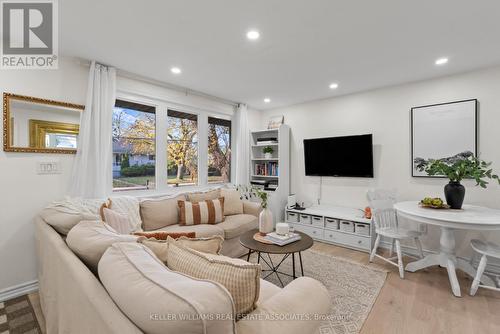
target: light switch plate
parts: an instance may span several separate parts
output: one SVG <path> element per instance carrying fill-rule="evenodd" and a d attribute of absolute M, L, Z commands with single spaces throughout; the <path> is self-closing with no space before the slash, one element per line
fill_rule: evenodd
<path fill-rule="evenodd" d="M 37 165 L 37 173 L 40 174 L 60 174 L 61 172 L 60 166 L 59 162 L 55 161 L 39 161 Z"/>

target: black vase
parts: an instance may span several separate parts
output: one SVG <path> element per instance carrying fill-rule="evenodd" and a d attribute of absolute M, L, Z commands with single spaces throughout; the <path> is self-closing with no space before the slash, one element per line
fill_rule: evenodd
<path fill-rule="evenodd" d="M 456 181 L 451 181 L 444 187 L 444 191 L 447 204 L 453 209 L 461 209 L 464 200 L 465 194 L 465 187 L 458 182 Z"/>

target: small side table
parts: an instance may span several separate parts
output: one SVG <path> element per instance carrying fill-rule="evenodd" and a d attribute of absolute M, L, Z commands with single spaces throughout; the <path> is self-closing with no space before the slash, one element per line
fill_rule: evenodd
<path fill-rule="evenodd" d="M 247 257 L 247 261 L 249 261 L 251 253 L 256 252 L 258 255 L 257 261 L 259 264 L 261 259 L 270 269 L 263 269 L 262 272 L 270 272 L 263 278 L 265 279 L 275 273 L 282 287 L 284 285 L 279 275 L 285 275 L 293 278 L 293 279 L 297 278 L 296 274 L 295 257 L 295 253 L 298 253 L 300 265 L 301 276 L 304 276 L 303 264 L 301 252 L 310 248 L 313 244 L 313 239 L 308 235 L 298 231 L 294 232 L 301 235 L 301 240 L 282 246 L 267 244 L 256 241 L 253 237 L 259 231 L 256 229 L 247 232 L 240 236 L 240 243 L 249 250 Z M 279 271 L 280 265 L 291 255 L 292 259 L 292 274 L 286 273 Z M 269 254 L 281 254 L 284 256 L 276 265 Z M 267 254 L 267 259 L 262 255 L 263 254 Z"/>

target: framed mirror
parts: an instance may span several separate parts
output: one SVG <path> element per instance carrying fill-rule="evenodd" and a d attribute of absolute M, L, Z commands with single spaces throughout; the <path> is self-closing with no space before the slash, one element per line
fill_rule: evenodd
<path fill-rule="evenodd" d="M 3 93 L 3 137 L 4 151 L 9 152 L 57 153 L 66 154 L 76 154 L 77 142 L 79 131 L 80 114 L 84 109 L 83 105 L 44 99 L 8 93 Z"/>

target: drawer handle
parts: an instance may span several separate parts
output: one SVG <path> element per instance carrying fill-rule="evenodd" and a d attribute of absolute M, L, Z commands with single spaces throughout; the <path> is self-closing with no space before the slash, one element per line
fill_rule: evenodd
<path fill-rule="evenodd" d="M 350 223 L 348 222 L 342 222 L 342 224 L 346 225 L 350 225 Z"/>
<path fill-rule="evenodd" d="M 313 231 L 313 234 L 316 234 L 316 231 Z"/>
<path fill-rule="evenodd" d="M 300 216 L 303 218 L 309 218 L 307 217 L 309 216 L 305 215 Z"/>
<path fill-rule="evenodd" d="M 327 218 L 327 222 L 334 223 L 335 221 L 336 220 L 328 219 Z"/>
<path fill-rule="evenodd" d="M 333 235 L 331 234 L 328 236 L 331 238 L 333 238 Z"/>
<path fill-rule="evenodd" d="M 360 240 L 358 240 L 358 244 L 361 244 L 363 242 Z"/>
<path fill-rule="evenodd" d="M 313 219 L 318 221 L 322 219 L 318 217 L 314 217 Z"/>
<path fill-rule="evenodd" d="M 289 216 L 295 216 L 295 214 L 293 213 L 289 213 Z"/>

